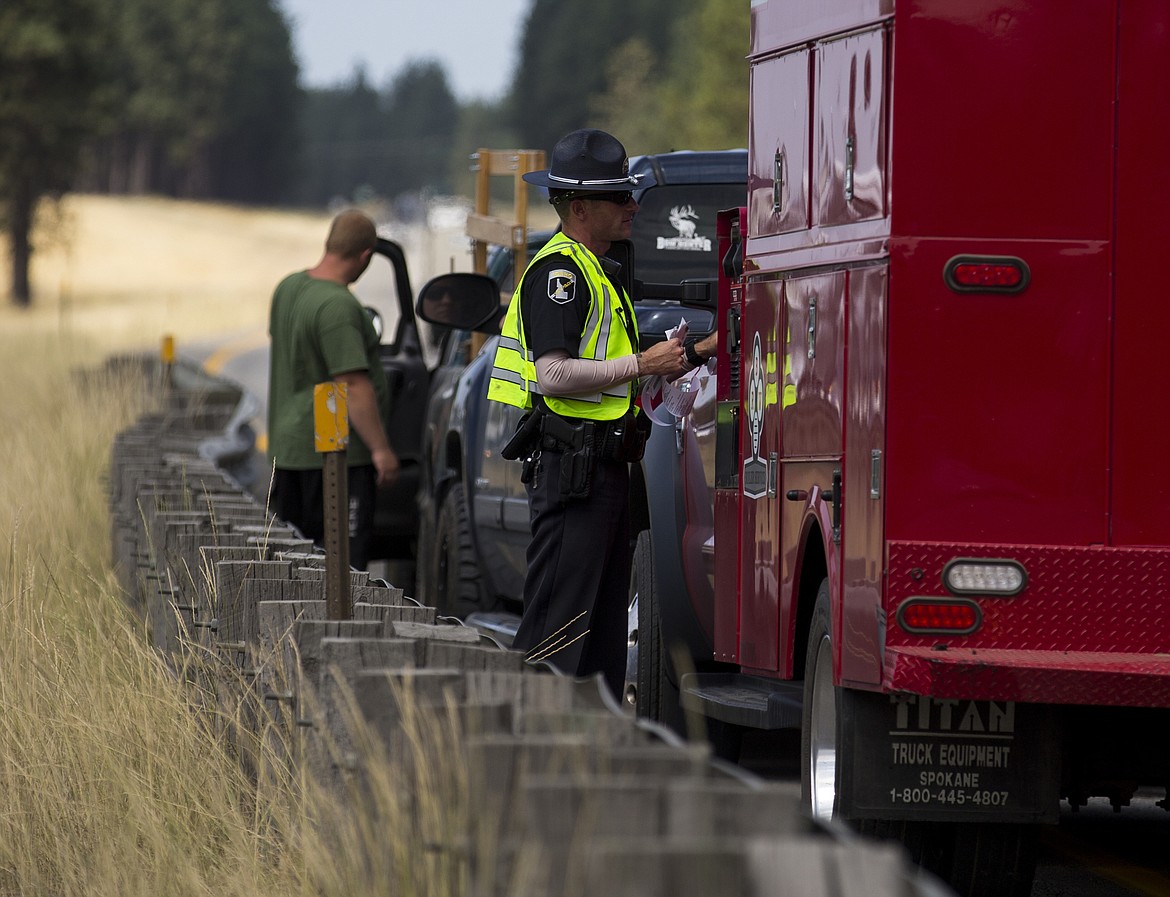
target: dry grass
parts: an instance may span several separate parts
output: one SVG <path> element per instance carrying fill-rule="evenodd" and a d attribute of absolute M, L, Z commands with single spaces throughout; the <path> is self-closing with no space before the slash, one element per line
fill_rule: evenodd
<path fill-rule="evenodd" d="M 341 802 L 282 761 L 292 753 L 289 733 L 269 724 L 254 740 L 232 725 L 260 714 L 232 697 L 245 689 L 222 688 L 210 714 L 194 712 L 193 676 L 180 674 L 151 647 L 142 624 L 125 603 L 109 567 L 109 519 L 102 476 L 113 435 L 133 421 L 150 400 L 139 384 L 92 377 L 82 386 L 70 374 L 75 358 L 94 355 L 91 347 L 45 335 L 0 333 L 0 380 L 8 390 L 0 411 L 8 455 L 0 476 L 0 894 L 105 895 L 321 895 L 397 894 L 436 897 L 465 893 L 465 857 L 435 849 L 436 842 L 458 843 L 467 813 L 452 731 L 420 717 L 393 763 L 366 768 L 360 790 Z M 239 750 L 258 752 L 259 784 L 240 767 Z"/>
<path fill-rule="evenodd" d="M 9 333 L 49 333 L 61 337 L 83 336 L 105 349 L 157 347 L 164 334 L 173 335 L 180 347 L 199 339 L 265 330 L 269 301 L 275 284 L 288 272 L 309 266 L 319 258 L 330 214 L 257 209 L 147 197 L 112 197 L 68 194 L 60 203 L 43 203 L 38 215 L 31 275 L 34 294 L 33 308 L 22 311 L 0 301 L 0 330 Z M 381 225 L 379 231 L 403 245 L 416 289 L 430 276 L 450 270 L 471 270 L 469 244 L 459 228 L 430 233 L 417 226 Z M 532 208 L 529 217 L 532 228 L 552 228 L 556 217 L 545 203 Z M 0 296 L 7 296 L 11 273 L 5 245 L 0 240 Z M 491 210 L 502 217 L 512 214 L 507 207 Z"/>
<path fill-rule="evenodd" d="M 262 313 L 273 276 L 317 252 L 325 218 L 176 206 L 190 228 L 183 237 L 158 201 L 109 201 L 84 197 L 65 205 L 63 229 L 73 228 L 69 250 L 42 247 L 36 274 L 42 297 L 31 312 L 0 311 L 0 418 L 6 458 L 0 469 L 0 862 L 0 895 L 233 895 L 452 894 L 462 892 L 462 872 L 432 857 L 417 865 L 422 837 L 433 843 L 435 826 L 460 816 L 442 790 L 402 793 L 403 767 L 372 770 L 368 780 L 382 824 L 374 825 L 351 806 L 339 805 L 278 762 L 289 750 L 271 730 L 261 742 L 275 750 L 266 787 L 256 787 L 206 716 L 192 712 L 190 688 L 149 644 L 140 622 L 123 600 L 109 566 L 109 517 L 103 480 L 112 439 L 153 401 L 140 384 L 92 378 L 83 386 L 70 373 L 78 366 L 93 366 L 115 347 L 151 345 L 162 332 L 220 333 L 246 313 Z M 420 758 L 432 759 L 443 750 L 420 735 L 411 769 L 417 772 Z M 192 283 L 159 296 L 154 284 L 177 282 L 182 270 Z M 94 225 L 79 209 L 99 209 L 102 224 Z M 45 284 L 55 277 L 63 284 L 56 300 Z M 244 250 L 258 242 L 269 246 L 264 254 Z M 239 710 L 220 706 L 226 720 Z M 417 818 L 437 820 L 420 830 Z"/>
<path fill-rule="evenodd" d="M 109 524 L 101 478 L 112 435 L 141 411 L 144 398 L 135 386 L 104 381 L 82 389 L 69 377 L 74 356 L 87 354 L 80 345 L 48 337 L 0 335 L 0 380 L 8 389 L 0 408 L 0 425 L 9 436 L 0 481 L 0 532 L 5 542 L 0 560 L 0 846 L 0 894 L 242 894 L 288 893 L 292 882 L 262 828 L 256 825 L 257 807 L 239 770 L 189 709 L 183 690 L 146 641 L 115 587 L 108 565 Z"/>
<path fill-rule="evenodd" d="M 0 306 L 0 328 L 7 332 L 49 332 L 60 337 L 83 336 L 107 348 L 157 346 L 163 334 L 175 335 L 180 344 L 207 336 L 263 326 L 273 286 L 286 272 L 310 265 L 320 255 L 329 215 L 257 210 L 150 198 L 120 198 L 70 195 L 58 204 L 43 203 L 38 220 L 32 269 L 34 304 L 29 311 Z M 0 273 L 5 293 L 9 279 L 7 258 L 0 253 Z"/>

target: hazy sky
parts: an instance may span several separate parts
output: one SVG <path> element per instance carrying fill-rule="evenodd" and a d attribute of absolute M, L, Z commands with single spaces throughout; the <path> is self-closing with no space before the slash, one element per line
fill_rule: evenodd
<path fill-rule="evenodd" d="M 291 21 L 294 46 L 306 87 L 332 86 L 348 80 L 357 64 L 364 65 L 369 83 L 380 89 L 412 59 L 434 58 L 443 64 L 452 90 L 460 100 L 498 98 L 508 87 L 515 67 L 520 31 L 532 0 L 278 0 Z"/>

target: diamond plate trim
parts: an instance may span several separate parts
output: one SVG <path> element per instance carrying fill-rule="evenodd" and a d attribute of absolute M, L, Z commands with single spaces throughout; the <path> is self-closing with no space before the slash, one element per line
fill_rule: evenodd
<path fill-rule="evenodd" d="M 1138 706 L 1170 706 L 1170 550 L 1161 549 L 917 542 L 889 542 L 887 552 L 885 688 L 962 697 Z M 1017 560 L 1028 573 L 1027 587 L 1017 596 L 975 596 L 984 614 L 983 626 L 968 636 L 911 636 L 896 624 L 896 610 L 908 597 L 951 597 L 942 580 L 943 566 L 957 557 Z"/>

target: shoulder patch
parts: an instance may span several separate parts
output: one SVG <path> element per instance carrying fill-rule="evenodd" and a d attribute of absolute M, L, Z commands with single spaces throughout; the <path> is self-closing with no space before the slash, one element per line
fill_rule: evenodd
<path fill-rule="evenodd" d="M 575 285 L 576 277 L 575 273 L 566 269 L 551 269 L 548 274 L 547 287 L 547 296 L 557 304 L 566 304 L 572 301 L 575 295 Z"/>

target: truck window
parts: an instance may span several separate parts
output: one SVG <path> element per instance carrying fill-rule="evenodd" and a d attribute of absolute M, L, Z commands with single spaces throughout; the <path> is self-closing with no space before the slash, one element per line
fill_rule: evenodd
<path fill-rule="evenodd" d="M 716 278 L 717 271 L 716 214 L 719 210 L 737 207 L 743 203 L 744 187 L 742 183 L 722 184 L 683 184 L 652 187 L 643 194 L 631 237 L 634 246 L 637 277 L 647 282 L 670 283 L 693 278 Z"/>

